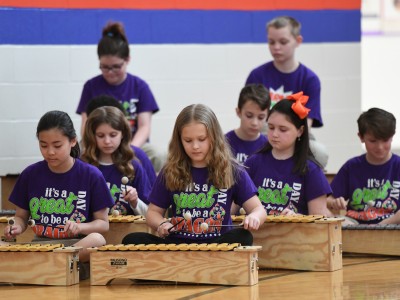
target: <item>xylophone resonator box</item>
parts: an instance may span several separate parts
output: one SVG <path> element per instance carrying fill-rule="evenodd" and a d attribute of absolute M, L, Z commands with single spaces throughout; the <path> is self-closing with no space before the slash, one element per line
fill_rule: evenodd
<path fill-rule="evenodd" d="M 14 245 L 0 246 L 0 282 L 20 284 L 30 284 L 60 286 L 69 286 L 79 283 L 79 269 L 78 267 L 80 247 L 64 247 L 60 244 L 53 245 L 49 244 L 42 245 L 40 244 L 16 244 Z"/>
<path fill-rule="evenodd" d="M 343 252 L 348 253 L 355 253 L 370 254 L 400 256 L 400 225 L 396 224 L 358 224 L 356 225 L 347 225 L 342 227 L 343 243 Z"/>
<path fill-rule="evenodd" d="M 266 222 L 256 231 L 252 231 L 254 239 L 253 245 L 258 245 L 263 247 L 259 254 L 259 268 L 272 268 L 302 270 L 315 271 L 334 271 L 342 268 L 342 244 L 341 225 L 342 219 L 338 218 L 325 218 L 322 216 L 310 216 L 297 215 L 293 216 L 268 216 Z M 241 221 L 236 218 L 235 221 Z"/>
<path fill-rule="evenodd" d="M 116 245 L 121 243 L 123 238 L 128 234 L 134 232 L 145 232 L 152 233 L 151 228 L 147 226 L 144 216 L 139 216 L 129 215 L 123 216 L 109 216 L 109 231 L 103 235 L 107 244 L 112 244 Z"/>
<path fill-rule="evenodd" d="M 250 246 L 246 247 L 235 244 L 198 244 L 142 245 L 107 245 L 103 247 L 90 249 L 91 285 L 106 285 L 114 279 L 134 279 L 181 282 L 188 282 L 198 284 L 243 285 L 251 286 L 258 283 L 258 268 L 257 263 L 259 247 Z"/>

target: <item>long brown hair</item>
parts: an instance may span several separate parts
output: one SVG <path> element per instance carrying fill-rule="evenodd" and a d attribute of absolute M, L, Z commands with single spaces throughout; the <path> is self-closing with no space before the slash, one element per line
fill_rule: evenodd
<path fill-rule="evenodd" d="M 99 162 L 98 158 L 100 154 L 96 141 L 96 129 L 102 124 L 109 124 L 114 129 L 122 132 L 122 140 L 117 150 L 112 153 L 112 158 L 113 162 L 121 173 L 128 177 L 131 181 L 133 179 L 135 174 L 132 161 L 135 157 L 134 152 L 130 145 L 131 137 L 131 128 L 125 116 L 118 108 L 109 106 L 104 106 L 96 109 L 90 113 L 85 126 L 85 130 L 82 141 L 83 141 L 83 147 L 82 160 L 99 167 Z"/>
<path fill-rule="evenodd" d="M 210 140 L 210 150 L 207 156 L 207 166 L 209 175 L 208 180 L 217 188 L 230 188 L 235 182 L 236 173 L 238 164 L 233 157 L 217 118 L 213 111 L 207 106 L 200 104 L 194 104 L 184 108 L 177 117 L 173 131 L 172 137 L 169 146 L 168 157 L 164 169 L 164 176 L 167 189 L 172 191 L 177 190 L 183 190 L 190 186 L 192 182 L 191 169 L 191 160 L 184 150 L 181 138 L 182 128 L 193 122 L 203 124 L 206 128 L 208 136 Z"/>

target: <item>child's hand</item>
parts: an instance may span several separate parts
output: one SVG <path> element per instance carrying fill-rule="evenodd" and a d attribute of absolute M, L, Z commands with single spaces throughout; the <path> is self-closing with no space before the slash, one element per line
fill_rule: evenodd
<path fill-rule="evenodd" d="M 7 240 L 8 239 L 12 239 L 16 236 L 22 233 L 22 228 L 19 224 L 15 224 L 13 225 L 9 225 L 4 228 L 4 234 Z"/>
<path fill-rule="evenodd" d="M 347 201 L 342 197 L 335 198 L 331 197 L 330 197 L 328 201 L 328 208 L 332 210 L 338 211 L 339 210 L 345 210 L 347 209 L 348 199 Z"/>
<path fill-rule="evenodd" d="M 280 215 L 287 215 L 285 216 L 293 215 L 297 215 L 295 214 L 297 213 L 292 210 L 286 207 L 281 213 Z"/>
<path fill-rule="evenodd" d="M 250 214 L 246 216 L 243 222 L 243 225 L 245 229 L 252 230 L 256 230 L 259 228 L 260 224 L 260 219 L 256 216 L 254 214 Z"/>
<path fill-rule="evenodd" d="M 175 228 L 170 231 L 168 230 L 172 227 L 173 227 L 172 223 L 168 222 L 165 222 L 158 226 L 157 230 L 157 234 L 162 238 L 163 238 L 169 235 L 170 233 L 171 232 L 175 230 Z"/>
<path fill-rule="evenodd" d="M 128 201 L 132 208 L 136 208 L 138 201 L 138 194 L 136 189 L 131 186 L 126 186 L 126 191 L 124 191 L 124 200 L 127 201 Z"/>
<path fill-rule="evenodd" d="M 73 235 L 73 236 L 77 236 L 80 232 L 80 223 L 72 222 L 74 221 L 67 220 L 65 225 L 64 227 L 64 231 Z"/>

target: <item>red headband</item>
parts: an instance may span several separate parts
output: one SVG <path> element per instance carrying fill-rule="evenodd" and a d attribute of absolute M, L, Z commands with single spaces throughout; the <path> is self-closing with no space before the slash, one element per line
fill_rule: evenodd
<path fill-rule="evenodd" d="M 306 108 L 305 105 L 307 103 L 309 96 L 303 95 L 303 93 L 302 91 L 288 96 L 285 98 L 289 100 L 295 101 L 295 103 L 293 103 L 291 107 L 293 111 L 297 114 L 300 119 L 303 119 L 307 117 L 310 110 L 311 109 Z"/>

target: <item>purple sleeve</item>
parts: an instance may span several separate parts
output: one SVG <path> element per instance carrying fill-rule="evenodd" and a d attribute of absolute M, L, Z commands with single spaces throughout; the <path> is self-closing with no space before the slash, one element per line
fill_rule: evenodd
<path fill-rule="evenodd" d="M 149 198 L 149 202 L 155 205 L 164 209 L 168 209 L 171 204 L 172 206 L 172 202 L 174 200 L 170 198 L 172 193 L 167 190 L 166 187 L 165 183 L 165 179 L 163 175 L 163 171 L 161 171 L 157 177 L 155 182 L 152 188 Z"/>
<path fill-rule="evenodd" d="M 241 168 L 238 174 L 238 179 L 236 185 L 235 183 L 233 198 L 235 202 L 236 203 L 241 206 L 242 206 L 244 202 L 245 202 L 254 196 L 257 195 L 257 189 L 250 177 L 248 173 L 243 169 Z"/>
<path fill-rule="evenodd" d="M 322 127 L 323 123 L 321 113 L 321 101 L 320 97 L 321 93 L 321 86 L 320 81 L 317 75 L 310 70 L 309 69 L 310 74 L 305 87 L 303 91 L 305 95 L 309 96 L 309 100 L 306 106 L 311 109 L 308 117 L 314 120 L 312 126 L 313 127 Z"/>
<path fill-rule="evenodd" d="M 307 202 L 314 199 L 324 195 L 328 195 L 332 193 L 332 191 L 328 181 L 325 175 L 322 170 L 318 166 L 313 163 L 309 163 L 309 171 L 306 176 L 307 176 L 305 191 L 305 198 Z M 313 167 L 310 167 L 310 164 L 313 164 Z"/>
<path fill-rule="evenodd" d="M 140 101 L 137 104 L 137 112 L 138 114 L 142 112 L 152 112 L 153 114 L 159 111 L 159 108 L 155 99 L 148 85 L 148 84 L 143 81 L 142 84 L 141 88 L 140 88 L 138 97 Z"/>
<path fill-rule="evenodd" d="M 148 204 L 148 197 L 151 190 L 151 187 L 150 182 L 147 175 L 139 161 L 133 160 L 133 164 L 135 171 L 135 176 L 132 185 L 137 190 L 139 198 L 145 203 Z"/>
<path fill-rule="evenodd" d="M 81 96 L 76 112 L 78 114 L 82 114 L 80 113 L 86 112 L 86 108 L 88 103 L 94 96 L 91 94 L 89 84 L 90 86 L 90 82 L 88 80 L 84 85 Z"/>
<path fill-rule="evenodd" d="M 138 160 L 140 161 L 143 168 L 146 173 L 152 187 L 153 183 L 154 184 L 156 178 L 156 174 L 153 166 L 150 160 L 146 154 L 142 149 L 138 147 L 132 146 L 133 149 Z"/>
<path fill-rule="evenodd" d="M 332 189 L 333 195 L 335 198 L 342 197 L 345 199 L 350 199 L 351 195 L 349 194 L 348 181 L 349 183 L 348 176 L 348 163 L 346 163 L 340 168 L 338 172 L 334 177 L 331 183 L 331 187 Z"/>

